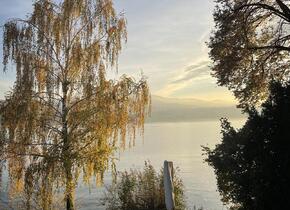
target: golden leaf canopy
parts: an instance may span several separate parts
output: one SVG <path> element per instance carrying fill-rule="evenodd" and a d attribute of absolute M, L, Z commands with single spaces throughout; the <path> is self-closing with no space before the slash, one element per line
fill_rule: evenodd
<path fill-rule="evenodd" d="M 4 24 L 3 60 L 5 72 L 10 64 L 16 68 L 16 80 L 12 91 L 6 98 L 5 103 L 1 106 L 2 134 L 0 146 L 2 166 L 7 165 L 11 184 L 11 195 L 22 193 L 27 201 L 25 205 L 28 210 L 33 204 L 49 210 L 54 202 L 53 191 L 59 187 L 65 187 L 64 196 L 67 202 L 67 209 L 74 209 L 73 194 L 79 175 L 83 174 L 83 180 L 88 183 L 92 176 L 102 177 L 103 172 L 107 169 L 116 149 L 120 147 L 125 147 L 125 140 L 128 133 L 134 138 L 137 129 L 143 130 L 144 121 L 150 105 L 150 97 L 148 85 L 144 77 L 137 81 L 130 77 L 123 75 L 118 81 L 106 79 L 106 70 L 117 67 L 117 61 L 123 42 L 127 40 L 126 21 L 123 14 L 117 14 L 111 0 L 65 0 L 59 3 L 48 0 L 39 0 L 34 3 L 34 9 L 31 15 L 26 19 L 13 19 Z M 32 199 L 33 195 L 37 197 L 38 204 Z"/>

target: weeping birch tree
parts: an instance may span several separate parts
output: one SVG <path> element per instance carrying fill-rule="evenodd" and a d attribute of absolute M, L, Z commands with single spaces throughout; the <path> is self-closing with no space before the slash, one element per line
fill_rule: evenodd
<path fill-rule="evenodd" d="M 4 71 L 16 67 L 16 80 L 12 91 L 6 97 L 5 103 L 1 108 L 1 137 L 0 144 L 1 168 L 6 167 L 9 175 L 10 197 L 21 193 L 25 195 L 25 209 L 34 209 L 33 202 L 37 199 L 42 210 L 50 209 L 54 200 L 53 194 L 56 189 L 63 189 L 64 195 L 64 204 L 67 210 L 76 210 L 74 195 L 79 175 L 88 184 L 93 176 L 102 181 L 103 172 L 110 167 L 114 152 L 118 148 L 126 146 L 125 138 L 129 135 L 133 141 L 137 130 L 142 131 L 150 100 L 148 85 L 143 77 L 138 81 L 124 75 L 118 81 L 107 79 L 106 75 L 107 69 L 117 69 L 117 60 L 123 44 L 126 39 L 126 22 L 122 14 L 117 14 L 113 6 L 112 0 L 64 0 L 59 3 L 48 0 L 39 0 L 34 3 L 34 9 L 31 15 L 26 19 L 11 19 L 4 26 L 3 57 Z"/>

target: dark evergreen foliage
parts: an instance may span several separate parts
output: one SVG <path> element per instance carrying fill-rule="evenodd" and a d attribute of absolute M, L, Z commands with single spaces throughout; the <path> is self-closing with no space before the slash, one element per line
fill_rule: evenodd
<path fill-rule="evenodd" d="M 207 155 L 206 161 L 214 168 L 217 178 L 218 188 L 225 203 L 232 205 L 232 209 L 246 210 L 289 209 L 290 203 L 289 194 L 290 196 L 290 84 L 283 86 L 278 83 L 271 83 L 270 95 L 267 101 L 263 103 L 260 112 L 254 109 L 248 110 L 249 116 L 244 126 L 240 130 L 235 130 L 231 125 L 228 120 L 222 118 L 222 142 L 212 150 L 206 147 L 204 149 Z"/>

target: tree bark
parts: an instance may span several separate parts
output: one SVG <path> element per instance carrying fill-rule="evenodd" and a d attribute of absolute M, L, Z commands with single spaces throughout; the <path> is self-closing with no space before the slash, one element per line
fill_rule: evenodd
<path fill-rule="evenodd" d="M 62 107 L 62 128 L 63 148 L 63 156 L 64 160 L 63 164 L 66 175 L 66 190 L 65 194 L 66 204 L 66 209 L 69 210 L 75 210 L 74 199 L 74 182 L 72 172 L 72 164 L 70 150 L 70 140 L 68 137 L 68 132 L 67 117 L 68 113 L 67 102 L 68 84 L 69 83 L 65 80 L 62 85 L 63 96 Z"/>
<path fill-rule="evenodd" d="M 72 174 L 71 169 L 71 161 L 68 161 L 68 162 L 65 167 L 66 167 L 66 199 L 66 209 L 69 210 L 75 210 L 74 199 L 74 186 Z"/>

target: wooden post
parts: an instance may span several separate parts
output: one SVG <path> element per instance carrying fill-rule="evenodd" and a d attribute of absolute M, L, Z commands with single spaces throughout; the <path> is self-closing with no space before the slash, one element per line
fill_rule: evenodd
<path fill-rule="evenodd" d="M 174 194 L 173 177 L 173 162 L 169 161 L 164 161 L 164 182 L 165 198 L 165 202 L 167 210 L 174 210 L 175 206 L 174 198 Z"/>

